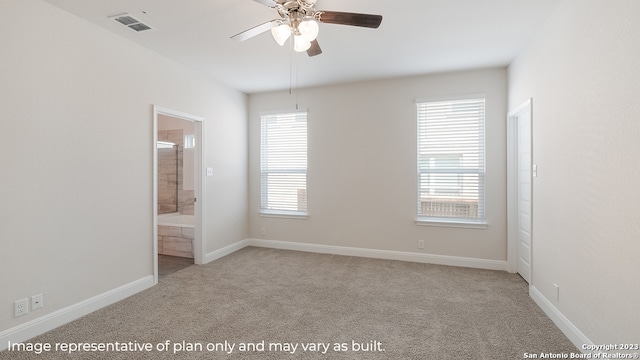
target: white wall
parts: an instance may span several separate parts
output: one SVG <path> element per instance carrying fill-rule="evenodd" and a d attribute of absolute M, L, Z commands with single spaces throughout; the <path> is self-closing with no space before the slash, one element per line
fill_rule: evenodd
<path fill-rule="evenodd" d="M 640 2 L 633 0 L 600 1 L 566 0 L 560 6 L 543 31 L 509 68 L 509 107 L 513 108 L 528 98 L 533 97 L 533 115 L 534 161 L 538 166 L 538 177 L 534 179 L 533 196 L 533 286 L 594 344 L 637 342 L 640 337 L 640 261 L 640 189 L 639 185 L 640 125 L 640 23 L 635 15 L 640 14 Z M 553 283 L 560 285 L 560 301 L 555 301 Z"/>
<path fill-rule="evenodd" d="M 213 82 L 171 61 L 39 0 L 0 0 L 0 145 L 0 333 L 153 274 L 152 203 L 153 115 L 151 106 L 155 105 L 205 117 L 204 135 L 207 139 L 206 165 L 216 169 L 216 176 L 206 178 L 206 227 L 205 252 L 210 252 L 247 237 L 247 95 Z M 13 301 L 43 292 L 45 307 L 18 318 L 13 317 Z"/>
<path fill-rule="evenodd" d="M 260 191 L 260 111 L 294 110 L 297 96 L 282 92 L 255 94 L 249 96 L 250 237 L 302 243 L 431 254 L 494 260 L 506 260 L 506 128 L 506 69 L 484 70 L 396 79 L 305 89 L 299 91 L 299 108 L 308 109 L 308 199 L 310 216 L 306 221 L 259 217 Z M 489 225 L 487 230 L 418 226 L 414 222 L 416 215 L 416 99 L 478 93 L 486 93 L 487 175 L 487 217 Z M 425 239 L 425 249 L 417 250 L 417 239 Z M 266 228 L 266 236 L 259 235 L 261 227 Z"/>

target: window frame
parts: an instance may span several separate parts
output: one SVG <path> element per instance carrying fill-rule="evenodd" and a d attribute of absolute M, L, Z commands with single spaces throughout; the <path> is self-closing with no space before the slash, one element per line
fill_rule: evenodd
<path fill-rule="evenodd" d="M 486 183 L 486 110 L 486 105 L 487 101 L 486 94 L 469 94 L 460 96 L 419 99 L 416 99 L 416 169 L 417 173 L 416 182 L 416 213 L 415 224 L 420 225 L 486 229 L 488 225 L 486 217 L 487 210 Z M 479 135 L 480 139 L 480 147 L 482 159 L 478 165 L 477 172 L 471 172 L 467 169 L 461 169 L 457 172 L 450 169 L 445 173 L 450 174 L 458 174 L 459 179 L 466 174 L 478 174 L 478 204 L 479 214 L 478 218 L 464 217 L 428 216 L 422 215 L 422 198 L 423 192 L 421 177 L 425 174 L 430 174 L 437 175 L 438 171 L 426 171 L 422 162 L 426 161 L 421 152 L 421 128 L 422 122 L 427 120 L 420 117 L 421 106 L 428 103 L 436 103 L 466 101 L 472 101 L 475 100 L 483 100 L 483 115 L 480 123 L 481 127 Z M 456 153 L 446 154 L 441 154 L 444 158 L 448 157 L 463 156 L 462 153 Z M 436 157 L 429 157 L 428 161 L 431 163 L 436 163 Z"/>
<path fill-rule="evenodd" d="M 259 214 L 263 217 L 290 218 L 297 219 L 307 219 L 309 215 L 308 202 L 308 112 L 305 110 L 284 110 L 286 111 L 264 112 L 260 112 L 260 204 L 260 209 Z M 302 114 L 304 116 L 305 126 L 305 132 L 304 139 L 306 147 L 305 149 L 304 168 L 293 168 L 265 169 L 268 145 L 264 142 L 268 139 L 267 129 L 265 129 L 266 123 L 268 119 L 280 116 L 295 116 L 296 118 Z M 279 208 L 274 208 L 269 205 L 268 191 L 269 183 L 268 178 L 270 174 L 304 174 L 304 204 L 305 208 L 302 210 L 294 210 Z"/>

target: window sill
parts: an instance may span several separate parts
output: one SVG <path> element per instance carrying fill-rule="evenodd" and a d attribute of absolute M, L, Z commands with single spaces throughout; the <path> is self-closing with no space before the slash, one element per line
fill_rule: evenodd
<path fill-rule="evenodd" d="M 298 212 L 286 212 L 268 211 L 264 211 L 264 210 L 259 213 L 261 217 L 272 218 L 279 218 L 292 219 L 305 220 L 309 217 L 308 213 Z"/>
<path fill-rule="evenodd" d="M 431 219 L 419 218 L 415 220 L 416 225 L 421 226 L 449 227 L 460 228 L 485 229 L 489 228 L 487 222 L 467 222 L 451 220 L 439 220 Z"/>

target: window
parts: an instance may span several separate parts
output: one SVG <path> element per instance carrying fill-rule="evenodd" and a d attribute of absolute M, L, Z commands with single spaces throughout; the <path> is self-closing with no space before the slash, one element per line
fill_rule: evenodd
<path fill-rule="evenodd" d="M 305 112 L 290 112 L 292 113 L 269 114 L 261 116 L 261 213 L 268 215 L 307 216 L 307 116 Z"/>
<path fill-rule="evenodd" d="M 485 142 L 484 138 L 485 98 L 471 99 L 417 102 L 418 139 L 417 146 L 418 199 L 417 212 L 417 222 L 485 224 Z"/>

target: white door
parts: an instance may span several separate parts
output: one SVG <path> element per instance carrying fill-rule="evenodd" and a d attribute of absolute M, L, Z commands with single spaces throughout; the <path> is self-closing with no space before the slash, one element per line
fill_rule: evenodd
<path fill-rule="evenodd" d="M 517 128 L 517 231 L 518 249 L 517 272 L 528 282 L 530 282 L 531 272 L 531 230 L 532 226 L 531 213 L 531 197 L 532 193 L 531 174 L 532 167 L 531 154 L 531 112 L 529 107 L 516 115 L 514 120 Z"/>

